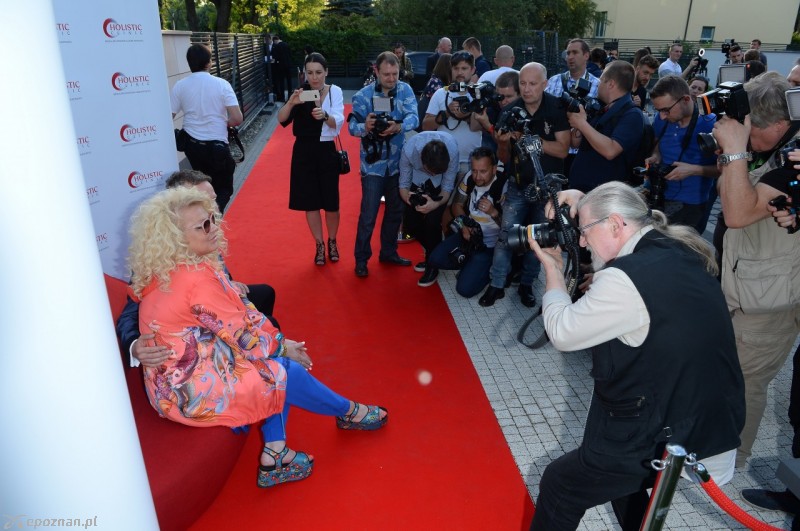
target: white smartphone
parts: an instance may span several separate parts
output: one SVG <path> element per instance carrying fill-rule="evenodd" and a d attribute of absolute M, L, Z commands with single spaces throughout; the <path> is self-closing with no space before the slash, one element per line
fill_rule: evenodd
<path fill-rule="evenodd" d="M 303 90 L 299 95 L 300 101 L 305 102 L 317 102 L 320 98 L 320 94 L 319 90 Z"/>

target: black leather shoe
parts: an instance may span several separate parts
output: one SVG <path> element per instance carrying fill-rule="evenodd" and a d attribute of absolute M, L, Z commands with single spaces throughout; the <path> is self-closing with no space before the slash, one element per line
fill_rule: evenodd
<path fill-rule="evenodd" d="M 402 257 L 398 255 L 395 255 L 390 257 L 380 257 L 379 260 L 382 263 L 386 263 L 401 266 L 409 266 L 412 264 L 411 260 Z"/>
<path fill-rule="evenodd" d="M 503 288 L 498 288 L 491 286 L 489 286 L 483 296 L 479 300 L 479 305 L 485 307 L 493 306 L 496 300 L 504 298 L 505 294 Z"/>
<path fill-rule="evenodd" d="M 518 289 L 518 293 L 520 296 L 522 304 L 527 307 L 531 308 L 536 305 L 536 298 L 533 293 L 532 286 L 528 286 L 520 285 Z"/>
<path fill-rule="evenodd" d="M 366 263 L 358 263 L 355 267 L 355 276 L 363 278 L 368 276 L 368 269 Z"/>
<path fill-rule="evenodd" d="M 742 498 L 749 504 L 757 508 L 775 511 L 782 511 L 791 514 L 800 514 L 800 500 L 796 497 L 788 490 L 779 492 L 761 489 L 743 489 L 741 492 Z"/>

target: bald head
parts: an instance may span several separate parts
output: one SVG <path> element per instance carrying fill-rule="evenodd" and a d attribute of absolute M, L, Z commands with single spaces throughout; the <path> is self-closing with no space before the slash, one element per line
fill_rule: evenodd
<path fill-rule="evenodd" d="M 496 50 L 494 60 L 495 64 L 499 67 L 505 66 L 506 67 L 512 67 L 514 63 L 514 54 L 513 50 L 510 46 L 506 45 L 500 45 Z"/>
<path fill-rule="evenodd" d="M 525 64 L 520 71 L 520 77 L 522 77 L 524 72 L 526 79 L 530 79 L 533 76 L 540 76 L 545 79 L 547 79 L 547 72 L 545 66 L 537 62 L 530 62 Z"/>
<path fill-rule="evenodd" d="M 800 65 L 795 65 L 792 69 L 787 77 L 789 84 L 793 87 L 800 87 Z"/>
<path fill-rule="evenodd" d="M 443 54 L 446 53 L 451 53 L 452 49 L 452 44 L 451 40 L 447 37 L 443 37 L 439 39 L 437 48 L 439 53 Z"/>

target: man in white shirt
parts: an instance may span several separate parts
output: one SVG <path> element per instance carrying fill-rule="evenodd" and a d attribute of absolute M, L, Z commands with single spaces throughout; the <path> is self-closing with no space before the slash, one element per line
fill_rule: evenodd
<path fill-rule="evenodd" d="M 180 111 L 184 112 L 182 133 L 185 137 L 185 146 L 184 151 L 193 169 L 204 173 L 212 178 L 212 185 L 217 196 L 216 201 L 221 212 L 223 212 L 233 193 L 233 177 L 235 165 L 228 146 L 228 127 L 234 127 L 242 123 L 243 117 L 235 94 L 230 84 L 223 79 L 211 75 L 209 71 L 211 64 L 211 51 L 203 44 L 193 44 L 188 48 L 186 57 L 192 74 L 178 81 L 171 91 L 171 103 L 173 119 Z"/>
<path fill-rule="evenodd" d="M 666 443 L 677 443 L 696 455 L 719 484 L 732 478 L 739 433 L 744 423 L 744 383 L 737 356 L 733 328 L 722 291 L 715 277 L 718 269 L 712 248 L 693 229 L 682 226 L 669 226 L 663 213 L 651 210 L 633 188 L 621 182 L 609 182 L 584 195 L 575 191 L 562 192 L 558 198 L 572 205 L 572 214 L 578 214 L 581 245 L 590 248 L 595 271 L 590 289 L 573 304 L 563 276 L 561 249 L 542 250 L 529 235 L 528 241 L 546 272 L 546 292 L 542 300 L 544 325 L 552 344 L 560 350 L 569 351 L 592 347 L 594 390 L 581 446 L 550 463 L 542 476 L 532 531 L 577 529 L 585 510 L 610 501 L 622 529 L 638 529 L 648 506 L 647 489 L 653 486 L 656 474 L 650 466 L 651 459 L 661 459 Z M 713 374 L 713 386 L 705 379 Z"/>
<path fill-rule="evenodd" d="M 460 102 L 473 100 L 466 91 L 462 93 L 449 91 L 447 87 L 442 87 L 435 92 L 428 106 L 423 123 L 423 131 L 439 131 L 448 132 L 452 135 L 459 147 L 459 167 L 458 180 L 469 170 L 469 158 L 472 151 L 481 145 L 482 136 L 480 123 L 473 119 L 474 112 L 463 113 L 460 109 Z M 473 55 L 465 51 L 459 51 L 451 56 L 452 83 L 468 83 L 475 71 Z"/>
<path fill-rule="evenodd" d="M 673 43 L 670 48 L 669 53 L 669 57 L 658 67 L 658 73 L 660 78 L 669 75 L 676 75 L 688 79 L 689 74 L 697 64 L 698 61 L 697 57 L 693 58 L 685 70 L 681 68 L 679 61 L 682 56 L 683 50 L 682 44 L 678 43 Z"/>
<path fill-rule="evenodd" d="M 513 67 L 514 62 L 515 60 L 513 48 L 507 45 L 500 45 L 495 52 L 494 62 L 497 67 L 482 74 L 478 80 L 478 83 L 485 82 L 489 82 L 495 85 L 498 77 L 505 72 L 518 72 Z"/>

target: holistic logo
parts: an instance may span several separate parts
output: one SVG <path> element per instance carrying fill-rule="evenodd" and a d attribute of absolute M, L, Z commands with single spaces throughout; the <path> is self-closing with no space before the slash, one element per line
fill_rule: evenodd
<path fill-rule="evenodd" d="M 119 134 L 122 141 L 126 144 L 138 143 L 155 140 L 157 133 L 157 126 L 154 124 L 150 124 L 139 126 L 134 126 L 129 124 L 125 124 L 120 127 Z"/>
<path fill-rule="evenodd" d="M 96 234 L 96 241 L 98 248 L 98 250 L 102 250 L 108 247 L 110 243 L 110 239 L 108 233 L 103 233 L 99 234 Z"/>
<path fill-rule="evenodd" d="M 149 87 L 150 83 L 150 77 L 148 74 L 130 75 L 120 72 L 115 72 L 111 78 L 111 83 L 115 91 L 122 92 L 131 89 L 140 89 L 144 87 Z"/>
<path fill-rule="evenodd" d="M 76 141 L 79 151 L 80 157 L 91 152 L 91 142 L 90 137 L 86 136 L 78 136 Z"/>
<path fill-rule="evenodd" d="M 89 205 L 99 202 L 100 198 L 100 193 L 99 186 L 95 185 L 87 188 L 86 190 L 87 198 L 91 204 Z"/>
<path fill-rule="evenodd" d="M 71 36 L 71 31 L 69 22 L 56 22 L 56 30 L 60 39 L 67 38 Z"/>
<path fill-rule="evenodd" d="M 127 179 L 129 187 L 133 189 L 142 188 L 147 188 L 162 184 L 164 177 L 164 172 L 161 170 L 152 170 L 154 171 L 145 172 L 133 171 L 129 173 Z"/>
<path fill-rule="evenodd" d="M 143 26 L 139 23 L 120 23 L 111 18 L 107 18 L 103 22 L 102 26 L 104 34 L 111 39 L 115 39 L 119 37 L 129 37 L 141 35 L 143 31 Z"/>
<path fill-rule="evenodd" d="M 79 93 L 81 90 L 81 84 L 79 80 L 68 80 L 66 83 L 66 87 L 69 93 L 72 94 Z"/>

